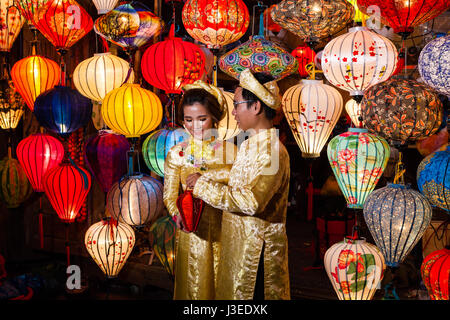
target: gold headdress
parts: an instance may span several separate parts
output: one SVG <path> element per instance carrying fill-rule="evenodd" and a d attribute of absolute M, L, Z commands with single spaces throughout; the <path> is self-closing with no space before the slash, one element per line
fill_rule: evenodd
<path fill-rule="evenodd" d="M 220 89 L 215 86 L 211 84 L 209 84 L 201 80 L 196 80 L 194 83 L 185 85 L 183 88 L 185 91 L 193 89 L 203 89 L 205 90 L 214 96 L 217 100 L 220 106 L 221 109 L 222 119 L 225 114 L 225 106 L 226 102 L 225 98 Z"/>
<path fill-rule="evenodd" d="M 246 69 L 240 73 L 240 86 L 248 90 L 253 93 L 262 101 L 271 108 L 276 110 L 281 104 L 279 93 L 279 88 L 276 81 L 271 81 L 264 84 L 263 85 L 258 82 L 250 70 L 251 69 Z"/>

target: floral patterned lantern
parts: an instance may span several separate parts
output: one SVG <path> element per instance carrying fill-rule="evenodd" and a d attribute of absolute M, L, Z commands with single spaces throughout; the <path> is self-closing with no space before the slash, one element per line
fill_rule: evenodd
<path fill-rule="evenodd" d="M 0 51 L 9 52 L 13 44 L 20 32 L 25 21 L 25 18 L 21 14 L 19 10 L 14 6 L 14 0 L 0 0 Z"/>
<path fill-rule="evenodd" d="M 341 114 L 343 107 L 343 102 L 341 94 L 334 88 L 328 85 L 324 84 L 322 80 L 302 80 L 301 83 L 290 88 L 284 93 L 282 100 L 282 107 L 286 118 L 290 126 L 291 130 L 304 158 L 316 158 L 320 157 L 320 153 L 328 139 Z"/>
<path fill-rule="evenodd" d="M 420 53 L 418 62 L 419 72 L 422 78 L 425 83 L 439 92 L 449 97 L 450 97 L 450 85 L 449 81 L 450 73 L 450 35 L 440 37 L 430 42 L 424 47 Z"/>
<path fill-rule="evenodd" d="M 231 1 L 225 0 L 217 0 L 213 1 L 207 0 L 187 0 L 182 11 L 182 18 L 184 26 L 189 35 L 199 42 L 206 44 L 208 48 L 217 49 L 240 39 L 247 31 L 249 24 L 249 15 L 248 8 L 242 0 L 235 0 Z"/>
<path fill-rule="evenodd" d="M 117 0 L 94 0 L 92 1 L 97 9 L 97 13 L 100 15 L 108 13 L 110 11 L 115 8 L 119 1 Z"/>
<path fill-rule="evenodd" d="M 381 251 L 385 259 L 387 267 L 398 267 L 418 242 L 431 222 L 432 212 L 431 206 L 424 196 L 407 186 L 400 184 L 387 183 L 388 185 L 372 192 L 368 197 L 364 205 L 364 218 L 367 226 L 377 246 Z"/>
<path fill-rule="evenodd" d="M 368 133 L 368 130 L 363 128 L 350 128 L 348 132 L 339 135 L 330 140 L 327 151 L 330 164 L 340 188 L 347 202 L 347 207 L 351 208 L 362 209 L 367 198 L 374 189 L 378 181 L 387 165 L 390 154 L 390 148 L 387 142 L 381 137 Z"/>
<path fill-rule="evenodd" d="M 340 300 L 371 300 L 383 278 L 385 267 L 385 260 L 379 249 L 374 245 L 366 242 L 364 238 L 355 239 L 349 238 L 345 238 L 344 240 L 333 245 L 325 252 L 324 259 L 324 266 L 333 287 L 337 295 Z"/>
<path fill-rule="evenodd" d="M 26 19 L 28 23 L 31 28 L 35 28 L 34 25 L 37 22 L 38 18 L 38 12 L 39 8 L 43 6 L 49 0 L 14 0 L 14 4 L 16 8 L 20 11 L 21 15 Z"/>
<path fill-rule="evenodd" d="M 24 103 L 19 93 L 15 89 L 11 80 L 0 80 L 0 127 L 5 130 L 10 129 L 15 129 L 17 126 L 24 112 Z"/>
<path fill-rule="evenodd" d="M 361 108 L 360 103 L 359 103 L 353 99 L 350 99 L 345 105 L 345 109 L 351 120 L 355 127 L 362 127 L 361 114 Z"/>
<path fill-rule="evenodd" d="M 405 144 L 406 142 L 420 140 L 434 134 L 438 129 L 441 123 L 443 106 L 436 93 L 430 90 L 427 86 L 416 81 L 403 79 L 397 76 L 378 84 L 367 90 L 361 103 L 361 113 L 364 125 L 371 132 L 380 135 L 393 144 Z"/>
<path fill-rule="evenodd" d="M 307 64 L 313 63 L 316 55 L 314 51 L 308 46 L 298 46 L 297 48 L 292 51 L 291 55 L 295 57 L 299 63 L 298 70 L 300 77 L 307 77 L 309 74 L 306 68 Z"/>
<path fill-rule="evenodd" d="M 389 79 L 396 69 L 397 58 L 398 54 L 395 45 L 388 39 L 372 31 L 365 27 L 353 27 L 348 32 L 333 39 L 325 46 L 322 58 L 322 68 L 324 75 L 328 81 L 338 88 L 349 91 L 351 96 L 356 100 L 360 102 L 365 91 L 376 84 Z"/>
<path fill-rule="evenodd" d="M 217 127 L 218 135 L 217 139 L 222 140 L 226 140 L 231 139 L 239 134 L 241 131 L 232 113 L 234 108 L 233 101 L 234 103 L 234 94 L 220 89 L 225 98 L 226 103 L 225 108 L 227 111 L 224 118 L 218 123 L 218 129 Z"/>
<path fill-rule="evenodd" d="M 155 221 L 149 230 L 149 241 L 151 246 L 162 264 L 170 276 L 174 278 L 175 251 L 176 245 L 176 232 L 177 228 L 175 223 L 170 216 L 163 216 Z"/>
<path fill-rule="evenodd" d="M 447 146 L 446 150 L 436 152 L 429 155 L 422 160 L 417 169 L 417 183 L 419 191 L 427 198 L 431 205 L 442 209 L 450 213 L 450 146 Z"/>
<path fill-rule="evenodd" d="M 103 272 L 108 278 L 116 278 L 125 264 L 135 245 L 135 233 L 133 229 L 126 224 L 120 223 L 109 217 L 105 217 L 100 221 L 90 226 L 86 232 L 84 242 L 87 250 L 90 255 Z"/>
<path fill-rule="evenodd" d="M 433 252 L 426 257 L 422 263 L 421 268 L 421 275 L 424 283 L 432 300 L 449 300 L 449 293 L 450 261 L 450 247 L 446 247 L 446 248 L 439 250 Z"/>

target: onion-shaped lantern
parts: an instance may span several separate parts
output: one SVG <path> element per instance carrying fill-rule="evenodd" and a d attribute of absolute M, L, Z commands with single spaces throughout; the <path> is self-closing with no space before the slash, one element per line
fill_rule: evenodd
<path fill-rule="evenodd" d="M 108 126 L 110 128 L 116 132 L 123 135 L 128 138 L 136 138 L 155 129 L 159 125 L 162 120 L 163 112 L 161 101 L 156 94 L 148 90 L 142 88 L 137 84 L 125 84 L 120 87 L 109 92 L 105 97 L 103 101 L 101 111 L 103 119 Z"/>
<path fill-rule="evenodd" d="M 368 130 L 363 128 L 350 128 L 349 131 L 339 135 L 330 140 L 327 150 L 328 158 L 333 172 L 340 188 L 347 202 L 347 207 L 351 208 L 362 209 L 367 198 L 374 189 L 386 167 L 390 156 L 390 148 L 387 142 L 381 137 L 368 133 Z"/>
<path fill-rule="evenodd" d="M 52 206 L 63 223 L 70 223 L 74 222 L 91 188 L 91 176 L 87 170 L 79 166 L 72 164 L 67 160 L 63 160 L 59 165 L 51 169 L 44 175 L 43 180 L 44 191 Z"/>
<path fill-rule="evenodd" d="M 0 0 L 0 51 L 9 52 L 13 44 L 20 32 L 25 21 L 25 19 L 15 5 L 13 0 Z"/>
<path fill-rule="evenodd" d="M 325 77 L 330 83 L 339 88 L 350 92 L 350 95 L 360 102 L 365 91 L 376 84 L 389 79 L 396 69 L 396 66 L 398 54 L 395 45 L 388 39 L 372 31 L 365 27 L 353 27 L 348 32 L 333 39 L 325 46 L 322 58 L 322 69 Z"/>
<path fill-rule="evenodd" d="M 421 268 L 421 275 L 424 283 L 432 300 L 449 300 L 449 289 L 450 267 L 450 247 L 446 247 L 446 248 L 439 250 L 433 252 L 426 257 L 422 263 Z"/>
<path fill-rule="evenodd" d="M 119 1 L 117 0 L 95 0 L 91 1 L 93 2 L 97 10 L 97 13 L 100 15 L 108 13 L 110 11 L 115 8 Z"/>
<path fill-rule="evenodd" d="M 429 203 L 423 195 L 407 186 L 400 184 L 387 183 L 388 185 L 372 192 L 368 197 L 364 205 L 364 218 L 367 226 L 377 246 L 381 251 L 385 259 L 387 267 L 398 267 L 418 242 L 429 225 L 431 221 L 432 213 L 432 209 Z"/>
<path fill-rule="evenodd" d="M 428 85 L 446 96 L 450 97 L 450 85 L 449 81 L 450 73 L 450 34 L 436 39 L 428 43 L 420 52 L 418 63 L 419 72 L 423 81 Z"/>
<path fill-rule="evenodd" d="M 168 153 L 171 148 L 175 145 L 183 141 L 187 140 L 188 137 L 186 132 L 182 129 L 170 128 L 158 130 L 150 134 L 144 141 L 142 145 L 142 152 L 144 160 L 148 168 L 160 176 L 164 178 L 164 163 Z"/>
<path fill-rule="evenodd" d="M 35 28 L 34 25 L 37 21 L 38 15 L 38 10 L 49 0 L 14 0 L 14 4 L 18 9 L 19 10 L 21 15 L 26 19 L 28 23 L 31 28 Z"/>
<path fill-rule="evenodd" d="M 33 134 L 20 141 L 16 149 L 17 158 L 25 172 L 35 192 L 44 192 L 43 183 L 43 177 L 47 172 L 60 164 L 64 156 L 64 146 L 58 139 L 48 134 L 36 133 L 38 134 Z"/>
<path fill-rule="evenodd" d="M 417 183 L 419 191 L 427 198 L 431 205 L 442 209 L 450 213 L 450 146 L 447 146 L 446 150 L 436 152 L 429 155 L 422 160 L 417 169 Z"/>
<path fill-rule="evenodd" d="M 262 72 L 271 76 L 278 80 L 296 72 L 298 68 L 298 61 L 292 55 L 279 45 L 274 42 L 267 40 L 263 37 L 259 36 L 253 36 L 248 41 L 237 47 L 220 57 L 219 62 L 219 66 L 221 70 L 235 79 L 239 79 L 240 73 L 246 69 L 250 69 L 253 73 Z"/>
<path fill-rule="evenodd" d="M 98 134 L 89 139 L 86 143 L 85 150 L 86 161 L 87 167 L 92 173 L 100 185 L 103 192 L 107 193 L 113 184 L 119 181 L 121 177 L 127 173 L 127 152 L 130 148 L 130 144 L 124 136 L 113 133 L 111 130 L 101 130 Z"/>
<path fill-rule="evenodd" d="M 320 157 L 320 153 L 328 139 L 341 114 L 343 107 L 343 102 L 341 94 L 334 88 L 328 85 L 324 84 L 322 80 L 302 80 L 301 83 L 290 88 L 284 93 L 282 100 L 282 107 L 286 118 L 293 134 L 304 158 L 316 158 Z"/>
<path fill-rule="evenodd" d="M 15 129 L 17 126 L 24 112 L 24 103 L 19 93 L 14 89 L 12 81 L 8 80 L 0 80 L 0 127 L 5 130 L 10 129 Z"/>
<path fill-rule="evenodd" d="M 88 123 L 91 118 L 92 108 L 92 104 L 90 100 L 83 96 L 76 90 L 66 86 L 62 86 L 58 85 L 38 96 L 35 102 L 34 114 L 41 125 L 50 131 L 54 133 L 66 136 Z"/>
<path fill-rule="evenodd" d="M 345 105 L 345 109 L 351 120 L 355 127 L 362 127 L 361 107 L 359 103 L 353 99 L 350 99 Z"/>
<path fill-rule="evenodd" d="M 298 63 L 298 72 L 301 78 L 302 77 L 306 77 L 309 75 L 308 71 L 306 68 L 307 64 L 313 63 L 316 55 L 314 51 L 308 46 L 298 46 L 298 47 L 294 49 L 291 53 L 291 55 L 297 59 Z"/>
<path fill-rule="evenodd" d="M 432 135 L 436 132 L 441 124 L 442 118 L 443 106 L 436 93 L 430 89 L 425 85 L 413 80 L 408 80 L 394 77 L 386 81 L 378 84 L 369 89 L 365 94 L 361 103 L 361 113 L 364 125 L 371 132 L 381 136 L 393 144 L 404 144 L 407 142 L 420 140 Z"/>
<path fill-rule="evenodd" d="M 58 64 L 52 60 L 38 55 L 32 55 L 16 62 L 11 69 L 11 77 L 15 87 L 24 100 L 31 111 L 33 111 L 36 98 L 42 93 L 51 89 L 60 82 L 61 70 Z"/>
<path fill-rule="evenodd" d="M 127 78 L 129 70 L 130 72 L 127 82 L 132 84 L 134 81 L 134 72 L 130 68 L 129 63 L 123 59 L 114 55 L 110 52 L 106 52 L 104 53 L 97 53 L 92 57 L 85 60 L 76 66 L 72 77 L 75 88 L 84 96 L 92 100 L 99 102 L 103 100 L 107 93 L 121 86 Z"/>
<path fill-rule="evenodd" d="M 224 0 L 211 1 L 207 0 L 187 0 L 182 10 L 182 16 L 183 24 L 186 30 L 191 37 L 200 42 L 205 44 L 210 48 L 219 49 L 219 48 L 232 43 L 240 39 L 247 31 L 249 24 L 249 13 L 246 4 L 241 0 L 236 0 L 232 1 Z"/>
<path fill-rule="evenodd" d="M 217 130 L 218 136 L 217 138 L 221 140 L 226 140 L 231 139 L 239 134 L 241 131 L 232 113 L 234 108 L 233 102 L 234 94 L 221 89 L 223 95 L 224 95 L 226 103 L 225 106 L 226 111 L 225 116 L 218 124 Z"/>
<path fill-rule="evenodd" d="M 155 221 L 149 230 L 149 241 L 151 246 L 162 264 L 170 276 L 174 277 L 175 250 L 176 246 L 176 232 L 177 228 L 175 223 L 170 216 L 163 216 Z"/>
<path fill-rule="evenodd" d="M 333 1 L 319 0 L 284 0 L 275 5 L 271 12 L 271 16 L 273 21 L 285 29 L 295 34 L 311 46 L 315 45 L 322 39 L 341 31 L 353 17 L 354 13 L 354 7 L 346 0 L 337 0 Z"/>
<path fill-rule="evenodd" d="M 116 278 L 125 264 L 135 245 L 135 231 L 128 225 L 123 223 L 119 223 L 115 220 L 107 217 L 102 220 L 92 225 L 91 225 L 85 234 L 84 243 L 89 254 L 105 275 L 109 278 Z"/>
<path fill-rule="evenodd" d="M 164 206 L 163 201 L 163 185 L 157 180 L 152 177 L 142 174 L 134 174 L 122 177 L 120 181 L 114 184 L 107 193 L 107 209 L 113 218 L 121 222 L 126 223 L 131 226 L 140 227 L 146 224 L 151 224 L 162 215 Z"/>
<path fill-rule="evenodd" d="M 371 300 L 375 293 L 383 278 L 385 267 L 385 260 L 379 249 L 374 245 L 369 243 L 363 238 L 356 239 L 346 238 L 342 241 L 334 244 L 325 252 L 324 259 L 324 266 L 333 287 L 337 295 L 340 300 Z"/>

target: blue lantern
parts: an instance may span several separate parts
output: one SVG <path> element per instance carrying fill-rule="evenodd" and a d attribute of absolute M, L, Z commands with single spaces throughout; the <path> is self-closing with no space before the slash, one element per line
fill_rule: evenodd
<path fill-rule="evenodd" d="M 77 90 L 64 86 L 55 86 L 55 87 L 40 94 L 36 99 L 34 107 L 34 114 L 41 125 L 53 133 L 59 134 L 62 136 L 67 136 L 81 127 L 87 124 L 91 118 L 92 110 L 92 105 L 91 100 L 81 95 Z"/>
<path fill-rule="evenodd" d="M 450 214 L 450 146 L 447 146 L 446 150 L 436 152 L 429 155 L 422 160 L 418 167 L 417 174 L 417 182 L 419 190 L 428 200 L 432 206 L 438 207 L 446 211 Z"/>

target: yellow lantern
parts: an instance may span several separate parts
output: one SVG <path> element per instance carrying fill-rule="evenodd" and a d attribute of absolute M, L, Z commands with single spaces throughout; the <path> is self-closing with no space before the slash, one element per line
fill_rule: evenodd
<path fill-rule="evenodd" d="M 120 87 L 109 92 L 105 97 L 102 104 L 101 113 L 106 125 L 114 131 L 128 138 L 136 138 L 155 129 L 161 122 L 163 114 L 163 110 L 161 102 L 156 94 L 148 90 L 141 88 L 139 84 L 131 84 L 125 83 Z"/>
<path fill-rule="evenodd" d="M 122 85 L 126 79 L 129 71 L 131 72 L 127 82 L 130 83 L 134 83 L 134 74 L 130 67 L 128 62 L 121 58 L 114 55 L 110 52 L 103 53 L 96 53 L 94 56 L 83 61 L 77 65 L 73 73 L 73 82 L 76 89 L 83 95 L 92 100 L 99 102 L 105 98 L 106 94 Z"/>
<path fill-rule="evenodd" d="M 234 106 L 233 104 L 234 94 L 229 92 L 227 92 L 221 89 L 226 101 L 225 107 L 227 112 L 224 118 L 219 122 L 218 127 L 218 139 L 225 140 L 231 139 L 237 135 L 241 132 L 235 119 L 232 114 Z"/>
<path fill-rule="evenodd" d="M 353 99 L 350 99 L 345 105 L 345 109 L 355 127 L 362 127 L 361 114 L 361 107 L 360 103 L 359 103 Z"/>
<path fill-rule="evenodd" d="M 15 129 L 17 126 L 24 112 L 24 103 L 19 94 L 15 89 L 12 84 L 12 80 L 0 80 L 0 127 L 5 130 L 10 129 Z"/>

